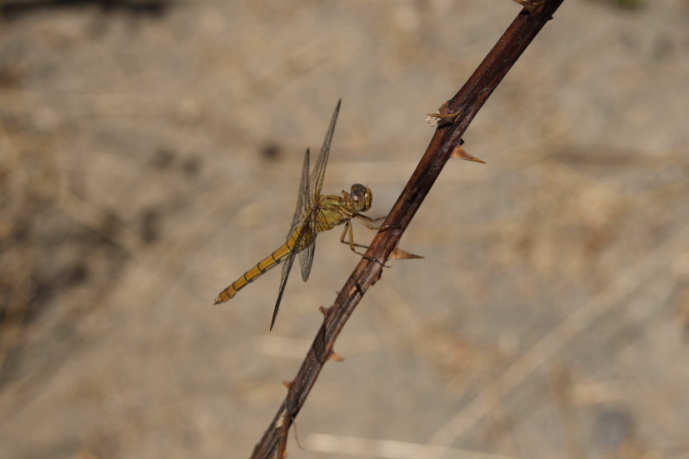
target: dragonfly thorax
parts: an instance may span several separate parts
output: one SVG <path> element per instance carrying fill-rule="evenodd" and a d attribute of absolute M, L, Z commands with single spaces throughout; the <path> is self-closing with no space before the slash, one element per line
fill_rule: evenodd
<path fill-rule="evenodd" d="M 368 188 L 360 184 L 353 184 L 351 188 L 350 196 L 351 204 L 352 209 L 357 212 L 364 212 L 371 208 L 372 200 L 372 191 Z"/>

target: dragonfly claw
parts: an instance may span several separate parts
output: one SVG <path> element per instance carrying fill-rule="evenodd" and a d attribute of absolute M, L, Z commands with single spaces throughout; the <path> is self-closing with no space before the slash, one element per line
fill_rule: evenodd
<path fill-rule="evenodd" d="M 385 268 L 389 268 L 392 266 L 385 265 L 384 262 L 382 262 L 376 258 L 375 257 L 371 257 L 364 255 L 362 255 L 363 258 L 369 260 L 369 261 L 373 261 L 379 264 L 383 267 Z"/>

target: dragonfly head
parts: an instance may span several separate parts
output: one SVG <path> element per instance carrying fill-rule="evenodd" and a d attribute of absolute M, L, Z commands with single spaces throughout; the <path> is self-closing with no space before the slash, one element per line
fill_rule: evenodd
<path fill-rule="evenodd" d="M 372 202 L 372 193 L 370 189 L 360 184 L 354 184 L 351 188 L 350 196 L 352 204 L 352 208 L 357 212 L 364 212 L 370 209 Z"/>

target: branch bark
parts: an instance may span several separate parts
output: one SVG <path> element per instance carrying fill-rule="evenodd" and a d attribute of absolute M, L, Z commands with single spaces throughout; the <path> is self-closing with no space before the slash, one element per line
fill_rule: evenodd
<path fill-rule="evenodd" d="M 546 0 L 544 4 L 537 2 L 539 7 L 522 10 L 473 74 L 455 96 L 441 106 L 438 116 L 438 126 L 432 139 L 415 171 L 389 214 L 381 230 L 375 237 L 366 254 L 370 259 L 363 258 L 352 273 L 337 297 L 332 307 L 322 309 L 325 318 L 295 379 L 289 383 L 287 396 L 261 440 L 256 446 L 251 459 L 269 459 L 277 452 L 279 458 L 284 458 L 289 428 L 299 412 L 325 363 L 333 356 L 334 343 L 351 314 L 365 293 L 382 275 L 382 264 L 371 260 L 387 261 L 398 244 L 401 237 L 456 147 L 460 145 L 462 136 L 477 113 L 512 66 L 560 6 L 564 0 Z"/>

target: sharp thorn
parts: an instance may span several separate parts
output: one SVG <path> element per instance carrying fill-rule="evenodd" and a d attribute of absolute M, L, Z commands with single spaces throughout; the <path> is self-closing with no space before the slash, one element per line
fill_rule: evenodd
<path fill-rule="evenodd" d="M 425 257 L 417 255 L 408 252 L 398 247 L 396 247 L 391 254 L 389 258 L 390 259 L 421 259 Z"/>
<path fill-rule="evenodd" d="M 451 153 L 451 158 L 453 158 L 476 162 L 486 164 L 485 161 L 479 159 L 470 154 L 460 145 L 456 145 L 453 149 Z"/>
<path fill-rule="evenodd" d="M 534 14 L 539 14 L 543 9 L 545 5 L 545 0 L 512 0 L 523 6 L 529 13 Z"/>
<path fill-rule="evenodd" d="M 346 359 L 342 356 L 333 351 L 334 352 L 331 352 L 328 358 L 328 360 L 337 362 L 341 362 L 345 360 Z"/>

